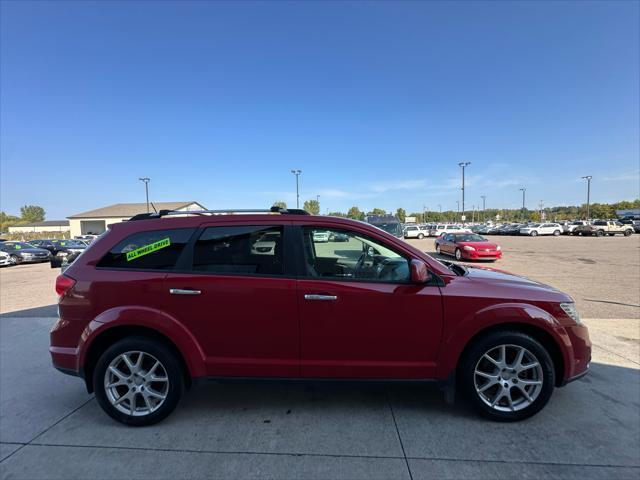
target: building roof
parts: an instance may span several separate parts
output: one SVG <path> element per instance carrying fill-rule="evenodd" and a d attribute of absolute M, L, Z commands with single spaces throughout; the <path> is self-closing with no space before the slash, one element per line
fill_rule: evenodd
<path fill-rule="evenodd" d="M 13 226 L 20 227 L 53 227 L 70 226 L 70 222 L 67 220 L 51 220 L 47 221 L 35 222 L 24 224 L 18 224 Z"/>
<path fill-rule="evenodd" d="M 146 203 L 120 203 L 80 213 L 67 217 L 68 219 L 88 218 L 131 217 L 138 214 L 147 212 L 147 208 Z M 200 204 L 194 201 L 185 201 L 181 202 L 152 202 L 157 210 L 176 210 L 183 209 L 194 204 L 200 208 L 205 209 Z M 149 208 L 153 211 L 153 207 Z"/>

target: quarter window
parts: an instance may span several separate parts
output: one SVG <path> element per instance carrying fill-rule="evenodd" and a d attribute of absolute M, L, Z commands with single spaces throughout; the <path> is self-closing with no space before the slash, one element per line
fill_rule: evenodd
<path fill-rule="evenodd" d="M 129 269 L 142 269 L 167 270 L 174 267 L 179 256 L 195 229 L 174 229 L 155 231 L 141 232 L 130 236 L 113 247 L 98 263 L 98 267 Z"/>
<path fill-rule="evenodd" d="M 303 231 L 306 277 L 320 277 L 328 279 L 346 279 L 401 283 L 410 281 L 410 273 L 408 260 L 388 247 L 359 233 L 347 231 L 322 229 L 310 227 L 305 227 Z"/>
<path fill-rule="evenodd" d="M 279 226 L 232 226 L 230 227 L 210 227 L 205 230 L 197 241 L 194 248 L 193 269 L 197 271 L 218 274 L 280 275 L 284 275 L 283 252 L 283 228 Z"/>

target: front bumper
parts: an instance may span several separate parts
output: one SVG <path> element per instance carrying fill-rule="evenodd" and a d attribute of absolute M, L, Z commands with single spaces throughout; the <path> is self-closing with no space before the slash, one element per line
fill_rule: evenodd
<path fill-rule="evenodd" d="M 582 377 L 588 373 L 591 360 L 592 351 L 592 347 L 587 327 L 583 324 L 564 327 L 571 344 L 573 354 L 569 360 L 569 365 L 565 365 L 565 373 L 564 378 L 560 385 L 561 386 L 565 385 Z"/>
<path fill-rule="evenodd" d="M 461 249 L 463 259 L 474 260 L 496 260 L 502 258 L 502 251 L 495 250 L 491 251 L 469 251 Z"/>
<path fill-rule="evenodd" d="M 20 262 L 21 263 L 37 263 L 48 262 L 52 259 L 51 255 L 46 256 L 40 257 L 41 256 L 26 257 L 22 256 Z"/>

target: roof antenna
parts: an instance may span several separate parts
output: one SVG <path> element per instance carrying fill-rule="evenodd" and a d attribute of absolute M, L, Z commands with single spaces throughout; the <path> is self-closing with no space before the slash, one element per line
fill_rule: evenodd
<path fill-rule="evenodd" d="M 156 208 L 153 203 L 154 202 L 150 202 L 150 204 L 152 207 L 155 213 L 159 213 L 158 212 Z"/>

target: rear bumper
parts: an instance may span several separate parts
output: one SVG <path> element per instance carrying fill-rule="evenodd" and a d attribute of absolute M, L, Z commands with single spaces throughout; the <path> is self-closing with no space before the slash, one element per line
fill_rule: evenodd
<path fill-rule="evenodd" d="M 75 376 L 82 376 L 77 366 L 78 364 L 78 353 L 76 348 L 50 346 L 49 350 L 51 357 L 53 366 L 58 370 L 64 373 Z"/>

